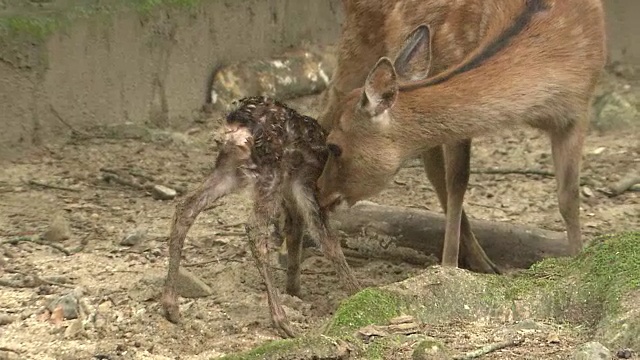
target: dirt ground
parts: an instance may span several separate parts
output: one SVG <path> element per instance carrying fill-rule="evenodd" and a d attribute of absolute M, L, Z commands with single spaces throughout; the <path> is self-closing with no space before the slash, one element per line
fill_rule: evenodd
<path fill-rule="evenodd" d="M 242 224 L 251 208 L 245 193 L 224 198 L 219 207 L 201 215 L 189 234 L 183 264 L 213 288 L 213 296 L 196 299 L 180 299 L 184 325 L 174 326 L 162 317 L 158 300 L 166 268 L 168 250 L 166 240 L 175 201 L 154 200 L 147 191 L 102 181 L 100 168 L 121 169 L 155 178 L 156 182 L 177 188 L 193 188 L 209 170 L 215 157 L 211 137 L 215 122 L 190 124 L 190 130 L 155 136 L 152 141 L 117 139 L 74 140 L 63 146 L 42 148 L 40 155 L 6 165 L 0 175 L 0 241 L 43 233 L 53 220 L 70 224 L 70 238 L 57 243 L 70 251 L 85 242 L 83 250 L 68 257 L 52 247 L 27 242 L 0 245 L 0 278 L 9 282 L 29 278 L 34 287 L 21 288 L 0 285 L 0 314 L 7 320 L 0 324 L 0 344 L 5 358 L 36 359 L 206 359 L 248 348 L 278 336 L 271 328 L 265 292 L 244 240 Z M 584 153 L 583 177 L 589 183 L 583 190 L 582 216 L 584 236 L 640 228 L 640 192 L 627 192 L 612 199 L 598 191 L 640 166 L 640 147 L 637 130 L 602 134 L 590 132 Z M 564 227 L 557 209 L 554 178 L 537 175 L 504 174 L 498 175 L 474 173 L 466 200 L 467 212 L 474 218 L 529 224 L 563 232 Z M 549 144 L 545 135 L 526 129 L 478 139 L 474 144 L 472 168 L 531 169 L 552 170 Z M 327 262 L 322 257 L 311 257 L 304 261 L 302 299 L 284 296 L 290 318 L 301 330 L 321 325 L 345 296 Z M 536 331 L 523 345 L 491 354 L 487 359 L 566 358 L 571 348 L 586 339 L 582 330 L 554 323 Z M 385 192 L 371 200 L 385 204 L 418 207 L 439 211 L 435 195 L 420 167 L 404 168 Z M 98 312 L 95 323 L 83 333 L 67 338 L 64 334 L 72 319 L 57 325 L 39 315 L 46 304 L 77 287 L 84 289 L 83 301 Z M 465 352 L 492 342 L 510 324 L 450 324 L 423 327 L 425 334 L 439 338 L 455 352 Z M 382 285 L 404 279 L 422 270 L 416 266 L 379 260 L 349 259 L 358 277 L 366 285 Z M 141 228 L 147 232 L 143 240 L 133 247 L 120 245 L 125 236 Z M 291 101 L 296 108 L 313 113 L 316 97 Z M 275 270 L 280 287 L 284 285 L 284 272 Z M 65 286 L 45 284 L 52 281 Z"/>

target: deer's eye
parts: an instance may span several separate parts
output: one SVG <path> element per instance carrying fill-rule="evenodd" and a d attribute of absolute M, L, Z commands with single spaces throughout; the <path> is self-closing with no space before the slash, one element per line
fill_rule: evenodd
<path fill-rule="evenodd" d="M 338 157 L 342 154 L 342 150 L 339 146 L 335 144 L 329 143 L 327 146 L 329 151 L 334 157 Z"/>

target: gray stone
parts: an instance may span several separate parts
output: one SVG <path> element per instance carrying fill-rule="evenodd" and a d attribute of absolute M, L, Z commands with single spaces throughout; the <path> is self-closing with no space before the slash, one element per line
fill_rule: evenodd
<path fill-rule="evenodd" d="M 574 352 L 571 357 L 571 359 L 576 360 L 607 360 L 612 358 L 612 354 L 609 349 L 608 349 L 598 342 L 589 342 L 579 346 Z"/>
<path fill-rule="evenodd" d="M 186 298 L 196 298 L 210 296 L 213 292 L 210 286 L 209 286 L 194 274 L 185 269 L 181 267 L 179 270 L 177 282 L 176 286 L 176 290 L 179 295 Z"/>
<path fill-rule="evenodd" d="M 154 185 L 152 189 L 151 188 L 152 197 L 157 200 L 170 200 L 176 197 L 177 195 L 177 191 L 168 187 L 161 185 Z"/>
<path fill-rule="evenodd" d="M 19 354 L 8 350 L 0 350 L 0 360 L 16 360 L 20 359 Z"/>
<path fill-rule="evenodd" d="M 146 229 L 137 229 L 125 235 L 121 241 L 120 240 L 120 245 L 127 246 L 133 246 L 138 244 L 143 241 L 146 237 L 147 233 Z"/>
<path fill-rule="evenodd" d="M 18 319 L 14 316 L 13 316 L 6 314 L 0 314 L 0 326 L 7 325 L 17 320 Z"/>
<path fill-rule="evenodd" d="M 52 312 L 60 305 L 62 306 L 64 319 L 76 319 L 78 316 L 78 301 L 76 297 L 73 292 L 71 292 L 53 300 L 47 305 L 47 309 Z"/>
<path fill-rule="evenodd" d="M 64 338 L 68 339 L 72 339 L 76 338 L 84 333 L 84 329 L 82 321 L 79 319 L 75 319 L 77 320 L 74 320 L 69 324 L 65 330 L 64 334 Z"/>
<path fill-rule="evenodd" d="M 594 102 L 594 125 L 601 130 L 605 130 L 624 127 L 639 121 L 640 117 L 640 113 L 633 100 L 630 96 L 626 96 L 621 93 L 613 91 L 609 91 L 598 97 Z"/>
<path fill-rule="evenodd" d="M 45 232 L 42 236 L 44 240 L 51 242 L 57 242 L 69 239 L 71 234 L 70 229 L 69 223 L 63 215 L 58 214 L 51 222 Z"/>

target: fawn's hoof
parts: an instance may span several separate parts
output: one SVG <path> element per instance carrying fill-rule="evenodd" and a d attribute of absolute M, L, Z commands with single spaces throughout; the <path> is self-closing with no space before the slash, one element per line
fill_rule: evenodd
<path fill-rule="evenodd" d="M 299 298 L 301 298 L 301 288 L 299 284 L 295 285 L 287 285 L 286 289 L 286 293 L 289 295 Z"/>
<path fill-rule="evenodd" d="M 181 318 L 178 305 L 177 304 L 176 299 L 166 298 L 168 297 L 163 296 L 162 302 L 162 306 L 164 311 L 164 317 L 169 321 L 175 324 L 179 324 L 181 322 Z"/>
<path fill-rule="evenodd" d="M 297 337 L 297 333 L 293 328 L 290 323 L 286 320 L 281 320 L 276 322 L 275 321 L 275 325 L 278 330 L 283 338 L 293 338 Z"/>

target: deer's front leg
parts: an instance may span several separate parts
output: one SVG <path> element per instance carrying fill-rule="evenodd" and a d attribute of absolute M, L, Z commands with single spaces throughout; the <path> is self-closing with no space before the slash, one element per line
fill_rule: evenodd
<path fill-rule="evenodd" d="M 462 261 L 467 268 L 476 272 L 489 273 L 500 273 L 498 267 L 491 261 L 482 248 L 472 231 L 470 223 L 463 208 L 461 215 L 460 238 L 461 245 Z M 422 157 L 425 170 L 429 181 L 432 185 L 437 195 L 441 207 L 446 216 L 447 210 L 447 201 L 448 195 L 446 184 L 444 155 L 442 146 L 438 146 L 430 149 L 425 152 Z"/>
<path fill-rule="evenodd" d="M 447 206 L 446 217 L 445 236 L 442 260 L 442 266 L 457 267 L 460 248 L 460 232 L 464 197 L 468 185 L 470 169 L 470 158 L 471 140 L 466 140 L 457 143 L 444 146 L 446 169 Z"/>
<path fill-rule="evenodd" d="M 292 338 L 297 335 L 291 326 L 281 305 L 277 288 L 275 287 L 268 259 L 268 247 L 270 234 L 267 217 L 258 214 L 253 216 L 246 227 L 250 248 L 258 270 L 262 278 L 267 290 L 267 297 L 272 321 L 277 330 L 281 333 L 282 336 Z"/>

